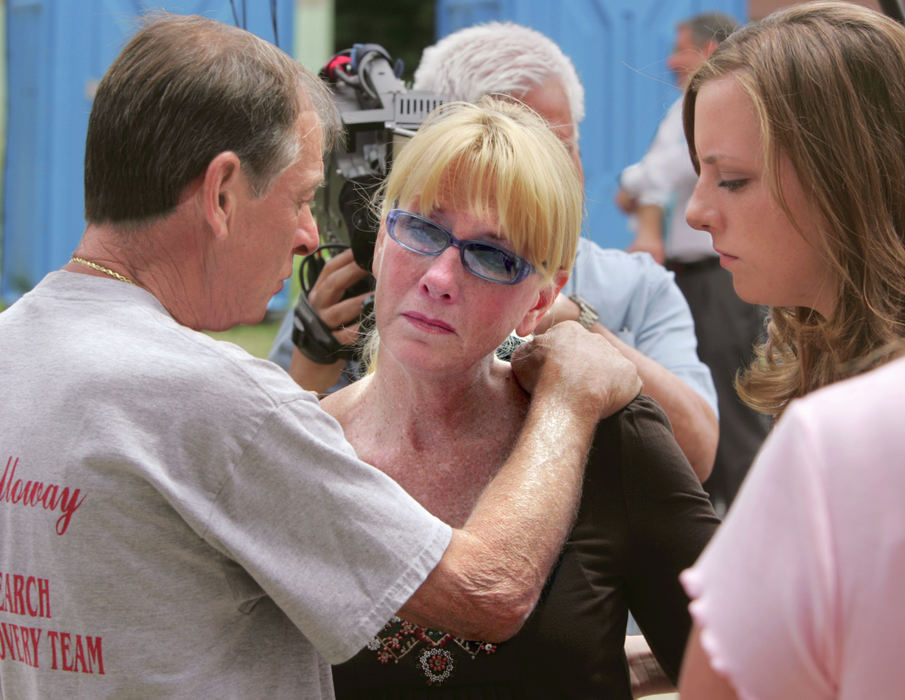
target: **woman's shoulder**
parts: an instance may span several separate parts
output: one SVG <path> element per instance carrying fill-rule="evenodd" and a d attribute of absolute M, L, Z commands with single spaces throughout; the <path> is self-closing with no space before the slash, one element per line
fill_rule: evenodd
<path fill-rule="evenodd" d="M 600 422 L 596 432 L 587 469 L 589 476 L 595 470 L 611 471 L 613 464 L 622 476 L 623 486 L 654 481 L 680 488 L 701 487 L 699 482 L 675 439 L 669 419 L 655 399 L 645 395 L 639 395 L 619 412 Z"/>
<path fill-rule="evenodd" d="M 370 377 L 366 376 L 337 391 L 320 397 L 320 404 L 323 410 L 335 418 L 341 423 L 354 419 L 354 411 L 356 407 L 361 408 L 361 400 L 364 392 L 370 382 Z"/>
<path fill-rule="evenodd" d="M 621 435 L 625 437 L 641 437 L 667 433 L 672 436 L 672 427 L 665 412 L 656 400 L 646 394 L 639 394 L 622 409 L 603 421 L 598 427 L 598 435 L 602 432 Z"/>

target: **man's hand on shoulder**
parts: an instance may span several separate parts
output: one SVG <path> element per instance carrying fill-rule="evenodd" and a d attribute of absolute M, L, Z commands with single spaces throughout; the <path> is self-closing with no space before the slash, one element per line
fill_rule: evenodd
<path fill-rule="evenodd" d="M 597 415 L 601 419 L 611 415 L 625 406 L 641 391 L 642 384 L 635 365 L 601 335 L 589 332 L 575 321 L 564 321 L 555 325 L 549 330 L 517 348 L 512 359 L 513 370 L 520 384 L 537 397 L 561 399 L 573 408 Z"/>

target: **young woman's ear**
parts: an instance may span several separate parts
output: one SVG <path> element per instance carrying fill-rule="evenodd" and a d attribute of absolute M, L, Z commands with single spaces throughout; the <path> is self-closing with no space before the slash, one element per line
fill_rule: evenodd
<path fill-rule="evenodd" d="M 536 302 L 527 312 L 515 330 L 518 335 L 525 336 L 535 331 L 544 316 L 553 306 L 556 299 L 569 277 L 568 272 L 561 270 L 554 275 L 553 280 L 547 285 L 539 290 Z M 551 323 L 542 324 L 544 331 Z"/>

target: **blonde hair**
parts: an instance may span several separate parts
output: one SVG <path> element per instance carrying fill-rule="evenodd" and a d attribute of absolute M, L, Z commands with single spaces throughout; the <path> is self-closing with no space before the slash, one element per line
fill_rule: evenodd
<path fill-rule="evenodd" d="M 570 271 L 574 262 L 583 216 L 583 189 L 578 172 L 565 147 L 537 114 L 521 104 L 493 97 L 484 97 L 476 103 L 455 102 L 442 105 L 432 113 L 397 157 L 379 195 L 382 199 L 381 219 L 398 203 L 403 208 L 417 202 L 421 213 L 427 215 L 449 195 L 455 199 L 447 204 L 481 217 L 495 214 L 500 228 L 514 251 L 532 263 L 546 282 L 559 270 Z"/>
<path fill-rule="evenodd" d="M 401 209 L 416 202 L 420 213 L 427 215 L 442 204 L 464 210 L 480 218 L 494 216 L 512 250 L 533 264 L 544 283 L 549 283 L 558 271 L 570 271 L 574 262 L 584 214 L 583 187 L 579 172 L 563 144 L 536 113 L 520 103 L 493 97 L 483 97 L 476 103 L 454 102 L 441 105 L 428 117 L 414 136 L 401 150 L 375 199 L 382 220 L 397 204 Z M 373 372 L 378 340 L 376 329 L 365 338 L 362 359 Z"/>
<path fill-rule="evenodd" d="M 778 183 L 781 156 L 788 159 L 818 219 L 821 236 L 818 250 L 838 280 L 831 319 L 807 307 L 772 307 L 766 341 L 756 349 L 755 360 L 736 382 L 741 397 L 756 410 L 779 416 L 790 400 L 862 370 L 866 359 L 905 336 L 905 29 L 879 13 L 845 2 L 815 2 L 788 8 L 733 33 L 691 77 L 684 101 L 684 126 L 692 159 L 698 168 L 694 140 L 694 113 L 697 93 L 705 82 L 731 75 L 752 99 L 760 124 L 768 183 L 777 201 L 797 227 Z"/>

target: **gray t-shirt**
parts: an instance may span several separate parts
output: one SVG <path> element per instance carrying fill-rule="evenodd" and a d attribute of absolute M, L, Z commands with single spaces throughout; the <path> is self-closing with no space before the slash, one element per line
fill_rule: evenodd
<path fill-rule="evenodd" d="M 451 529 L 426 511 L 383 473 L 358 461 L 337 424 L 277 366 L 178 324 L 148 292 L 115 280 L 61 271 L 52 273 L 0 316 L 0 672 L 0 697 L 333 697 L 329 663 L 343 662 L 363 646 L 412 594 L 439 560 L 449 542 Z"/>

